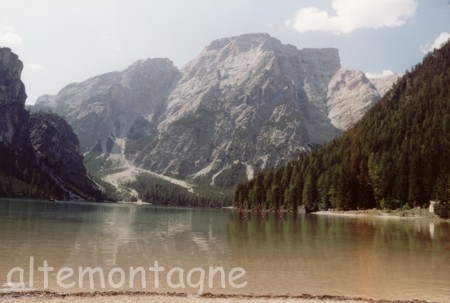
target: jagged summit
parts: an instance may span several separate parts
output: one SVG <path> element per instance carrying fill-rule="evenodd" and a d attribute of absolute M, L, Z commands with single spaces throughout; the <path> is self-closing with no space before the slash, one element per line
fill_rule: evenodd
<path fill-rule="evenodd" d="M 273 52 L 280 51 L 284 52 L 289 50 L 293 52 L 297 52 L 300 51 L 305 53 L 305 55 L 315 53 L 319 50 L 322 52 L 327 52 L 332 56 L 339 61 L 339 56 L 338 49 L 334 48 L 324 48 L 322 49 L 306 48 L 299 50 L 296 46 L 288 44 L 284 44 L 279 40 L 266 33 L 251 33 L 237 36 L 218 39 L 211 42 L 202 52 L 199 56 L 202 56 L 204 53 L 216 51 L 233 50 L 236 52 L 247 52 L 255 48 L 259 49 L 266 52 Z"/>
<path fill-rule="evenodd" d="M 2 72 L 0 80 L 0 105 L 3 105 L 7 102 L 12 102 L 24 105 L 27 97 L 24 86 L 20 79 L 23 68 L 23 63 L 19 59 L 17 55 L 9 48 L 0 48 L 0 61 L 2 64 Z M 14 85 L 8 85 L 10 81 L 15 81 Z M 15 80 L 19 79 L 19 81 Z"/>
<path fill-rule="evenodd" d="M 220 68 L 227 66 L 228 68 L 237 69 L 239 63 L 243 65 L 240 69 L 232 71 L 235 73 L 241 70 L 250 69 L 259 67 L 270 68 L 270 66 L 260 65 L 270 63 L 270 59 L 275 58 L 279 60 L 290 58 L 293 64 L 300 59 L 308 64 L 324 63 L 324 69 L 333 75 L 340 67 L 339 51 L 333 48 L 317 49 L 305 49 L 299 50 L 296 46 L 282 44 L 278 39 L 274 38 L 267 34 L 247 34 L 239 36 L 219 39 L 212 42 L 195 58 L 182 69 L 186 72 L 188 77 L 191 77 L 199 71 L 194 68 L 200 66 L 208 65 L 209 69 L 217 69 L 221 72 Z M 201 76 L 206 70 L 201 70 Z"/>
<path fill-rule="evenodd" d="M 236 46 L 238 46 L 243 52 L 248 51 L 252 46 L 259 45 L 266 42 L 270 41 L 281 45 L 281 42 L 275 38 L 271 37 L 269 34 L 263 33 L 251 33 L 249 34 L 245 34 L 238 36 L 222 38 L 212 41 L 205 49 L 205 51 L 219 50 L 222 49 L 231 43 Z"/>

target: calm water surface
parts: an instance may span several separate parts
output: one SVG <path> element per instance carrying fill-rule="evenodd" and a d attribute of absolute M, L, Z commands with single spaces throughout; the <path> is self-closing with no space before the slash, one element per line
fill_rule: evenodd
<path fill-rule="evenodd" d="M 149 268 L 155 261 L 167 268 L 178 266 L 187 270 L 196 267 L 223 266 L 227 271 L 237 266 L 246 269 L 244 280 L 248 283 L 244 289 L 220 288 L 219 283 L 214 289 L 204 288 L 208 292 L 258 294 L 322 294 L 394 299 L 423 299 L 441 302 L 450 302 L 450 224 L 417 219 L 398 219 L 360 218 L 306 215 L 286 215 L 282 222 L 270 216 L 263 222 L 252 216 L 244 223 L 236 213 L 229 210 L 164 208 L 145 205 L 106 204 L 8 200 L 0 200 L 0 283 L 4 289 L 7 273 L 16 266 L 23 267 L 26 282 L 29 277 L 29 258 L 34 256 L 36 269 L 45 260 L 54 268 L 99 266 L 106 271 L 116 267 L 127 269 L 131 266 Z M 34 288 L 44 288 L 44 282 L 42 274 L 34 274 Z M 49 287 L 60 291 L 54 282 L 56 274 L 51 273 Z M 87 289 L 72 288 L 64 291 L 78 291 Z M 166 286 L 162 283 L 160 290 L 164 290 Z"/>

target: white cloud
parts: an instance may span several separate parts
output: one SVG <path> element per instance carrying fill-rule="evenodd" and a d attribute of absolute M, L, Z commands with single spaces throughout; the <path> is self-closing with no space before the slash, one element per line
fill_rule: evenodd
<path fill-rule="evenodd" d="M 367 28 L 376 29 L 384 27 L 396 27 L 404 25 L 408 19 L 414 16 L 417 8 L 417 0 L 333 0 L 332 5 L 335 15 L 331 16 L 327 12 L 314 7 L 310 7 L 302 8 L 297 12 L 295 17 L 286 21 L 285 25 L 296 30 L 301 33 L 312 31 L 324 31 L 336 33 L 348 33 L 361 28 Z"/>
<path fill-rule="evenodd" d="M 44 69 L 44 65 L 43 67 L 42 65 L 33 63 L 34 64 L 28 64 L 26 65 L 26 69 L 34 71 L 42 70 Z"/>
<path fill-rule="evenodd" d="M 391 70 L 384 70 L 380 73 L 365 73 L 366 77 L 370 79 L 386 77 L 386 76 L 390 76 L 396 74 Z"/>
<path fill-rule="evenodd" d="M 4 46 L 9 47 L 16 47 L 20 46 L 22 42 L 22 38 L 21 37 L 16 31 L 14 27 L 10 25 L 4 25 L 0 24 L 0 47 Z"/>
<path fill-rule="evenodd" d="M 446 32 L 442 32 L 434 41 L 435 42 L 430 42 L 426 44 L 421 46 L 420 49 L 423 51 L 421 52 L 427 53 L 433 51 L 434 49 L 438 49 L 442 47 L 442 45 L 450 39 L 450 33 Z"/>

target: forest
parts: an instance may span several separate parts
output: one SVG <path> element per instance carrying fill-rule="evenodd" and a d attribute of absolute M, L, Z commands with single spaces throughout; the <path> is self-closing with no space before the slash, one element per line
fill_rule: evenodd
<path fill-rule="evenodd" d="M 291 161 L 286 165 L 267 172 L 258 173 L 250 182 L 238 185 L 233 198 L 233 206 L 247 209 L 296 210 L 299 205 L 305 205 L 307 211 L 334 209 L 345 210 L 380 208 L 389 209 L 406 209 L 416 207 L 427 207 L 432 200 L 438 201 L 435 213 L 445 218 L 449 218 L 450 174 L 450 42 L 426 56 L 422 63 L 417 65 L 404 75 L 383 98 L 355 126 L 333 141 Z"/>
<path fill-rule="evenodd" d="M 164 180 L 159 179 L 146 174 L 142 173 L 133 181 L 128 183 L 127 187 L 134 189 L 139 193 L 139 198 L 140 200 L 160 205 L 173 206 L 191 207 L 195 206 L 200 207 L 223 207 L 230 206 L 231 202 L 232 192 L 229 192 L 225 189 L 217 190 L 213 190 L 206 186 L 195 186 L 191 193 L 186 189 Z"/>

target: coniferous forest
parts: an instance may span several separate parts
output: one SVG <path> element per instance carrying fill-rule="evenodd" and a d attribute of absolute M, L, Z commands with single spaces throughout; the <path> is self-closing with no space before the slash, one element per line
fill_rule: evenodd
<path fill-rule="evenodd" d="M 274 170 L 258 174 L 250 182 L 238 185 L 233 200 L 234 205 L 249 209 L 281 209 L 296 210 L 299 205 L 305 205 L 307 211 L 315 211 L 321 209 L 338 209 L 343 210 L 380 208 L 395 209 L 399 208 L 426 207 L 431 200 L 439 201 L 435 211 L 442 217 L 449 217 L 450 173 L 450 42 L 440 49 L 428 54 L 424 60 L 401 78 L 376 106 L 371 109 L 354 127 L 335 140 Z"/>

